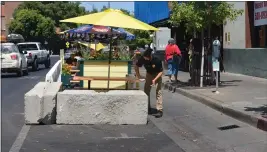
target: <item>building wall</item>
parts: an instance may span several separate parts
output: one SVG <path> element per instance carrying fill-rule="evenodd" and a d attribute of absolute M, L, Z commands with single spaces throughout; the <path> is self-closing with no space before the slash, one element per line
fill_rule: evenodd
<path fill-rule="evenodd" d="M 5 3 L 1 3 L 1 35 L 4 35 L 5 33 L 5 28 L 6 30 L 5 23 L 5 8 L 3 4 Z"/>
<path fill-rule="evenodd" d="M 6 34 L 8 34 L 8 29 L 9 25 L 13 18 L 13 14 L 15 10 L 22 2 L 19 2 L 12 1 L 8 2 L 4 2 L 4 5 L 1 5 L 2 9 L 3 9 L 1 13 L 5 14 L 4 15 L 4 16 L 3 18 L 1 14 L 1 20 L 5 22 L 1 24 L 5 24 L 3 25 L 1 25 L 1 30 L 3 30 L 4 34 L 8 35 Z"/>
<path fill-rule="evenodd" d="M 150 1 L 144 2 L 146 1 L 138 1 L 134 2 L 134 14 L 137 19 L 149 24 L 166 19 L 170 18 L 169 17 L 170 12 L 169 5 L 168 6 L 169 2 L 167 1 L 153 1 L 155 2 Z"/>
<path fill-rule="evenodd" d="M 235 8 L 238 9 L 243 9 L 244 11 L 244 13 L 240 16 L 234 21 L 233 22 L 229 21 L 224 25 L 223 34 L 224 32 L 224 46 L 222 47 L 230 49 L 235 49 L 246 48 L 246 35 L 245 31 L 246 29 L 245 14 L 245 3 L 247 2 L 242 2 L 238 1 L 240 2 L 230 2 L 228 3 L 234 4 Z M 230 33 L 230 38 L 229 36 Z"/>
<path fill-rule="evenodd" d="M 267 53 L 267 49 L 262 46 L 261 41 L 266 41 L 266 39 L 260 39 L 259 33 L 259 29 L 266 27 L 266 25 L 257 27 L 254 26 L 254 2 L 230 2 L 234 3 L 236 8 L 245 10 L 242 16 L 238 17 L 237 21 L 234 22 L 234 24 L 227 23 L 224 27 L 224 35 L 226 32 L 230 32 L 231 39 L 230 42 L 225 42 L 225 36 L 224 39 L 224 50 L 223 54 L 224 60 L 224 67 L 227 72 L 236 73 L 253 76 L 258 77 L 267 78 L 267 59 L 266 61 Z"/>
<path fill-rule="evenodd" d="M 243 49 L 224 49 L 224 65 L 226 72 L 236 73 L 253 76 L 258 77 L 266 78 L 267 80 L 267 59 L 266 61 L 267 53 L 267 49 L 261 48 L 247 48 Z"/>

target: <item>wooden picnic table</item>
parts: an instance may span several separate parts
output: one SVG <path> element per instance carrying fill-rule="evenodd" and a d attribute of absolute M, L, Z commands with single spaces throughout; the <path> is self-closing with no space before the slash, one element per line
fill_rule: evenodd
<path fill-rule="evenodd" d="M 113 81 L 125 81 L 126 83 L 126 90 L 128 87 L 128 82 L 133 83 L 140 82 L 140 80 L 136 78 L 130 77 L 126 76 L 128 77 L 113 77 L 107 78 L 109 77 L 93 76 L 74 76 L 73 79 L 75 81 L 84 81 L 82 80 L 88 81 L 88 89 L 92 88 L 90 87 L 91 85 L 91 81 L 95 81 L 93 80 L 100 81 L 108 81 L 106 80 Z"/>

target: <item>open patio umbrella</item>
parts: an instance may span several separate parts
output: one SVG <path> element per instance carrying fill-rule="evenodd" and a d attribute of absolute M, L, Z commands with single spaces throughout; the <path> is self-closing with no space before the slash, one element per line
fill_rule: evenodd
<path fill-rule="evenodd" d="M 72 23 L 89 24 L 106 26 L 110 26 L 112 31 L 114 27 L 127 28 L 131 29 L 148 30 L 157 31 L 158 29 L 152 26 L 138 20 L 133 17 L 130 16 L 123 13 L 122 11 L 113 9 L 108 9 L 102 12 L 85 15 L 68 19 L 62 20 L 59 22 L 67 22 Z M 111 54 L 111 45 L 112 43 L 110 39 L 109 63 L 108 74 L 108 80 L 110 77 L 110 72 Z M 109 88 L 109 80 L 108 82 L 108 90 Z"/>
<path fill-rule="evenodd" d="M 77 28 L 73 29 L 72 29 L 65 31 L 64 32 L 64 33 L 75 34 L 88 34 L 86 33 L 95 34 L 107 34 L 122 35 L 126 37 L 126 40 L 131 40 L 135 39 L 135 36 L 131 33 L 122 28 L 114 29 L 112 30 L 112 34 L 111 32 L 111 28 L 106 26 L 90 25 L 84 25 Z"/>
<path fill-rule="evenodd" d="M 65 31 L 65 33 L 72 33 L 72 34 L 76 33 L 83 34 L 87 33 L 94 34 L 124 34 L 123 31 L 120 31 L 113 29 L 111 33 L 111 28 L 106 26 L 92 25 L 84 25 L 82 26 L 81 26 L 77 28 Z"/>
<path fill-rule="evenodd" d="M 131 40 L 135 39 L 135 35 L 129 32 L 122 28 L 117 28 L 119 29 L 115 29 L 121 32 L 126 34 L 126 40 Z"/>
<path fill-rule="evenodd" d="M 62 22 L 76 23 L 87 24 L 100 25 L 104 26 L 117 27 L 133 29 L 146 30 L 150 30 L 157 31 L 158 29 L 152 26 L 138 20 L 134 18 L 123 13 L 122 11 L 113 9 L 108 9 L 102 12 L 96 13 L 95 13 L 67 19 L 59 21 Z"/>

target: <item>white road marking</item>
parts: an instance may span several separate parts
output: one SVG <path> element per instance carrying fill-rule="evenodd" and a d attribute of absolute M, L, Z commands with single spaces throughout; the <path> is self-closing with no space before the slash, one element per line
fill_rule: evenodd
<path fill-rule="evenodd" d="M 130 137 L 125 133 L 121 133 L 121 137 L 105 137 L 103 138 L 107 140 L 108 139 L 138 139 L 139 138 L 140 139 L 145 137 L 138 137 L 132 136 L 134 137 Z"/>
<path fill-rule="evenodd" d="M 24 140 L 25 140 L 28 133 L 30 129 L 30 126 L 28 125 L 24 125 L 21 130 L 15 141 L 12 146 L 10 150 L 8 151 L 11 152 L 19 152 L 24 142 Z"/>
<path fill-rule="evenodd" d="M 267 97 L 256 97 L 253 99 L 260 100 L 267 100 Z"/>
<path fill-rule="evenodd" d="M 23 77 L 17 79 L 38 79 L 42 76 L 25 76 Z"/>
<path fill-rule="evenodd" d="M 121 133 L 121 136 L 125 138 L 128 138 L 128 135 L 125 133 Z"/>

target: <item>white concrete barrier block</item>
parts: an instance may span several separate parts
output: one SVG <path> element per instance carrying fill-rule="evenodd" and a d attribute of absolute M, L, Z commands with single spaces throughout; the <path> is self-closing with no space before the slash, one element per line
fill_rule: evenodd
<path fill-rule="evenodd" d="M 61 82 L 52 82 L 54 83 L 49 83 L 46 88 L 44 95 L 43 103 L 42 120 L 41 122 L 45 124 L 55 124 L 56 122 L 56 104 L 57 94 L 61 88 L 62 84 Z"/>
<path fill-rule="evenodd" d="M 55 82 L 51 83 L 45 82 L 39 82 L 35 87 L 25 94 L 25 98 L 24 102 L 25 106 L 25 113 L 24 111 L 25 119 L 25 123 L 28 124 L 38 124 L 42 123 L 47 124 L 51 124 L 55 123 L 56 119 L 56 98 L 57 94 L 61 87 L 61 82 Z"/>
<path fill-rule="evenodd" d="M 44 91 L 46 86 L 46 82 L 39 82 L 39 83 L 35 85 L 33 89 L 32 89 L 28 92 L 25 94 L 24 101 L 25 110 L 24 114 L 25 118 L 25 123 L 28 124 L 39 124 L 41 120 L 42 116 L 42 108 L 41 108 L 43 100 Z"/>
<path fill-rule="evenodd" d="M 148 108 L 148 98 L 146 94 L 142 91 L 138 90 L 120 90 L 104 92 L 97 92 L 90 90 L 66 90 L 62 92 L 59 92 L 57 96 L 57 124 L 147 124 Z"/>

